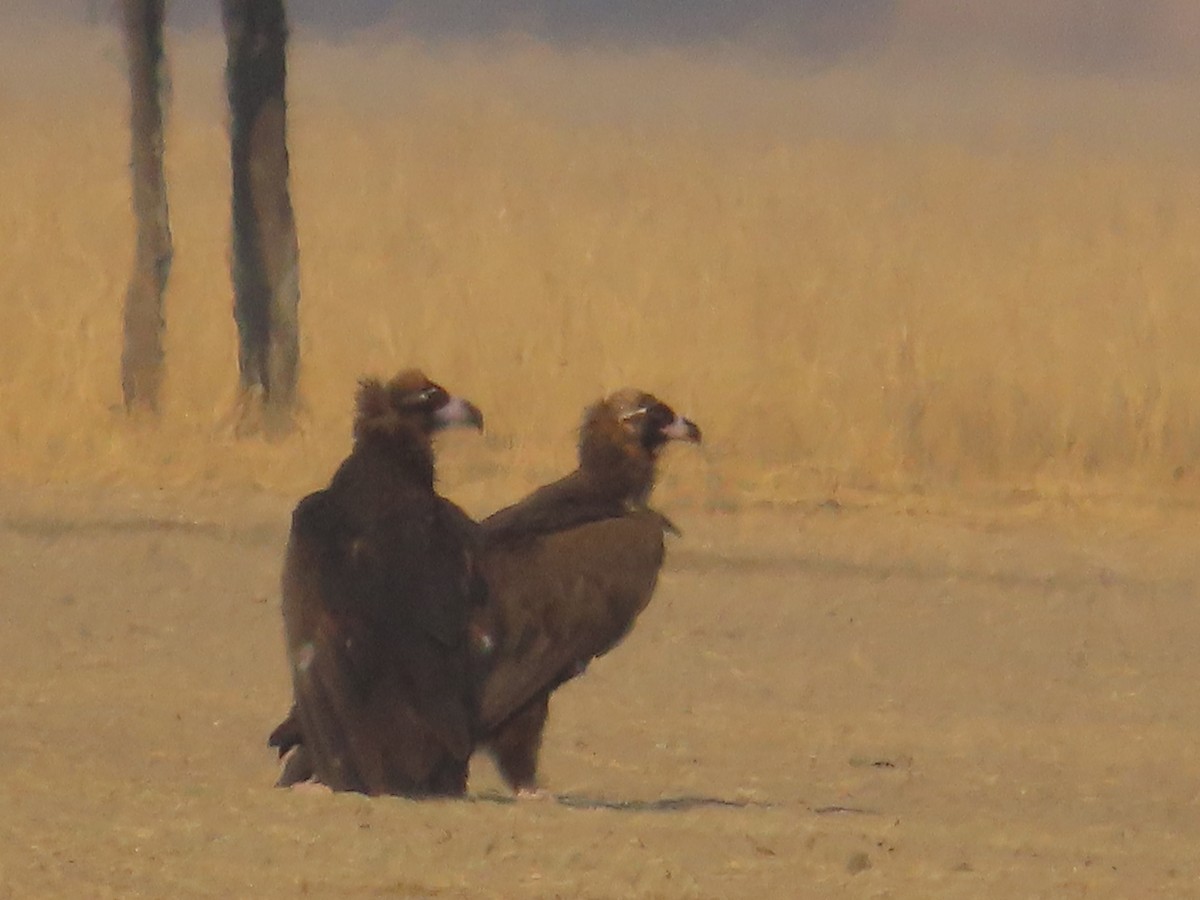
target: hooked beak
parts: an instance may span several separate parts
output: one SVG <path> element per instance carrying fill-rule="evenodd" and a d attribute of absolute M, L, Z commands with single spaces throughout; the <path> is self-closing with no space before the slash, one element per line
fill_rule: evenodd
<path fill-rule="evenodd" d="M 464 398 L 452 396 L 448 402 L 434 411 L 433 416 L 436 430 L 459 426 L 471 426 L 482 432 L 484 425 L 482 414 L 478 408 Z"/>
<path fill-rule="evenodd" d="M 699 444 L 702 440 L 700 428 L 692 421 L 681 416 L 677 416 L 673 421 L 661 429 L 662 436 L 670 440 L 679 440 Z"/>

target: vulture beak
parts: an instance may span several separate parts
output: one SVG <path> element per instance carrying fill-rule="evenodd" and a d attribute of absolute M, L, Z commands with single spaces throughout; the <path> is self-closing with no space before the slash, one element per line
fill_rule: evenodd
<path fill-rule="evenodd" d="M 679 440 L 698 444 L 701 443 L 701 430 L 694 422 L 681 416 L 677 416 L 673 421 L 661 429 L 661 434 L 669 440 Z"/>
<path fill-rule="evenodd" d="M 436 430 L 459 426 L 471 426 L 482 432 L 484 425 L 483 416 L 479 409 L 464 398 L 452 396 L 449 401 L 434 411 L 433 416 Z"/>

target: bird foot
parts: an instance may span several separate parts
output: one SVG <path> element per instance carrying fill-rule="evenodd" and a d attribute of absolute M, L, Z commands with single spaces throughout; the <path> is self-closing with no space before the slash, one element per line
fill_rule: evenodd
<path fill-rule="evenodd" d="M 296 793 L 302 794 L 319 795 L 332 794 L 333 790 L 324 784 L 315 780 L 306 780 L 290 785 L 290 790 Z"/>
<path fill-rule="evenodd" d="M 548 791 L 543 788 L 532 786 L 524 786 L 516 789 L 515 794 L 516 798 L 520 801 L 544 801 L 553 799 L 553 795 Z"/>

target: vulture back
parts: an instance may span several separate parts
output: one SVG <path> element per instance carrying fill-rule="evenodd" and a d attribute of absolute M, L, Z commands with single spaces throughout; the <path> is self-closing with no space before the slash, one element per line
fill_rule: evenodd
<path fill-rule="evenodd" d="M 561 530 L 491 543 L 485 550 L 480 563 L 489 595 L 488 612 L 493 618 L 483 626 L 496 640 L 494 664 L 483 689 L 479 713 L 484 731 L 496 727 L 533 697 L 547 692 L 580 673 L 590 660 L 614 647 L 626 634 L 652 597 L 664 555 L 664 532 L 669 526 L 664 517 L 651 510 L 643 509 Z"/>
<path fill-rule="evenodd" d="M 365 526 L 342 508 L 328 490 L 307 497 L 296 510 L 286 555 L 282 585 L 285 635 L 305 747 L 319 780 L 336 790 L 399 794 L 456 793 L 471 751 L 476 678 L 466 638 L 466 619 L 482 595 L 482 584 L 473 572 L 470 543 L 456 507 L 433 496 L 411 498 L 393 516 Z"/>

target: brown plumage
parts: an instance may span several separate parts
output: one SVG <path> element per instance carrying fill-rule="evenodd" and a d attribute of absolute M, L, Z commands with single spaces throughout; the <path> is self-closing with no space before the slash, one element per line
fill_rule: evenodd
<path fill-rule="evenodd" d="M 480 703 L 481 732 L 506 781 L 521 794 L 536 790 L 537 760 L 551 692 L 621 641 L 650 600 L 664 556 L 664 532 L 673 528 L 668 519 L 648 507 L 658 453 L 670 439 L 700 442 L 700 430 L 652 395 L 629 388 L 612 395 L 586 411 L 580 433 L 578 469 L 482 522 L 485 550 L 480 564 L 489 591 L 479 628 L 494 639 L 492 666 L 484 685 Z"/>
<path fill-rule="evenodd" d="M 325 489 L 305 497 L 295 509 L 282 577 L 283 615 L 295 704 L 291 715 L 270 737 L 282 754 L 292 750 L 280 784 L 313 777 L 333 789 L 375 794 L 461 794 L 465 788 L 476 714 L 479 662 L 468 635 L 470 622 L 484 596 L 476 568 L 478 528 L 461 510 L 435 493 L 432 435 L 441 428 L 463 423 L 483 427 L 478 409 L 448 394 L 418 371 L 407 371 L 386 383 L 365 379 L 358 391 L 353 450 Z"/>

